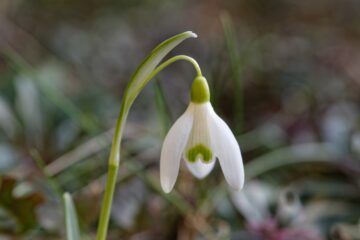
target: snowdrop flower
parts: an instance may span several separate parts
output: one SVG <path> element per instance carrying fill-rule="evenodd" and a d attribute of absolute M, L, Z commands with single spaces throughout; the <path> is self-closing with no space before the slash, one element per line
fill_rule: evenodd
<path fill-rule="evenodd" d="M 209 88 L 206 79 L 199 75 L 193 82 L 191 90 L 191 102 L 183 115 L 177 120 L 168 133 L 164 141 L 161 153 L 160 162 L 160 175 L 161 185 L 164 191 L 168 193 L 173 189 L 178 175 L 181 159 L 184 159 L 189 170 L 196 177 L 201 179 L 207 176 L 214 167 L 216 158 L 218 159 L 226 180 L 233 190 L 239 190 L 243 187 L 244 181 L 244 172 L 242 159 L 239 146 L 233 134 L 227 125 L 214 111 L 210 102 L 210 97 Z"/>

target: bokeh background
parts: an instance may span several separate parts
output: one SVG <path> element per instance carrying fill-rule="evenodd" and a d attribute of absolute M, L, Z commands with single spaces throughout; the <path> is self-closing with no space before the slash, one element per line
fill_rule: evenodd
<path fill-rule="evenodd" d="M 189 101 L 189 87 L 196 73 L 188 63 L 176 63 L 166 69 L 146 87 L 136 101 L 130 114 L 123 143 L 121 167 L 115 197 L 108 239 L 263 239 L 267 240 L 360 239 L 360 40 L 360 0 L 326 0 L 308 1 L 286 0 L 166 1 L 68 0 L 0 0 L 0 239 L 66 239 L 61 194 L 66 191 L 73 195 L 84 239 L 94 239 L 104 185 L 109 147 L 124 88 L 138 65 L 155 46 L 168 37 L 187 30 L 195 31 L 200 38 L 185 41 L 169 55 L 186 54 L 197 59 L 211 87 L 214 108 L 232 128 L 241 146 L 247 179 L 245 187 L 239 194 L 229 190 L 218 164 L 206 180 L 196 180 L 183 166 L 174 192 L 166 196 L 159 187 L 159 158 L 161 145 L 168 128 L 185 109 Z"/>

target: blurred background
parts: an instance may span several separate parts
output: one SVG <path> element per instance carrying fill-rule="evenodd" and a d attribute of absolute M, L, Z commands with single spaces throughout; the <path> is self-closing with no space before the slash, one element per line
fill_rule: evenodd
<path fill-rule="evenodd" d="M 122 159 L 110 225 L 109 239 L 254 239 L 275 240 L 360 239 L 360 2 L 356 0 L 329 0 L 307 1 L 285 0 L 170 1 L 62 0 L 0 0 L 0 239 L 66 239 L 61 196 L 66 190 L 73 195 L 84 239 L 94 239 L 103 191 L 111 138 L 125 86 L 136 68 L 153 48 L 168 37 L 187 30 L 195 31 L 200 38 L 187 40 L 168 55 L 187 54 L 197 60 L 210 84 L 214 108 L 233 130 L 240 144 L 245 165 L 246 185 L 238 194 L 229 190 L 218 164 L 205 180 L 196 180 L 183 166 L 173 193 L 165 195 L 159 186 L 159 158 L 162 141 L 170 126 L 185 109 L 189 101 L 189 87 L 196 73 L 188 63 L 176 63 L 166 69 L 141 92 L 131 111 L 123 142 Z"/>

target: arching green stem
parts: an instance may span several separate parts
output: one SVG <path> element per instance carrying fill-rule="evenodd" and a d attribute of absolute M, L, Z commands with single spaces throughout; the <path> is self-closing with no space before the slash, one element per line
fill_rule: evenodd
<path fill-rule="evenodd" d="M 157 67 L 146 77 L 137 85 L 135 91 L 131 84 L 135 81 L 131 81 L 125 92 L 121 106 L 119 116 L 117 121 L 110 154 L 109 161 L 109 166 L 104 196 L 98 228 L 97 236 L 97 240 L 105 240 L 106 238 L 112 203 L 116 182 L 118 170 L 120 159 L 120 146 L 123 133 L 128 114 L 131 106 L 134 101 L 140 92 L 152 78 L 154 78 L 159 72 L 172 63 L 181 60 L 187 61 L 193 64 L 198 76 L 201 76 L 201 71 L 199 66 L 197 62 L 192 58 L 188 56 L 183 55 L 179 55 L 169 59 Z"/>
<path fill-rule="evenodd" d="M 191 63 L 194 67 L 198 76 L 202 76 L 201 70 L 197 62 L 192 58 L 188 56 L 184 55 L 177 55 L 167 60 L 161 64 L 156 68 L 151 73 L 143 82 L 134 94 L 128 95 L 126 91 L 121 106 L 120 112 L 116 126 L 113 141 L 110 158 L 110 164 L 117 165 L 120 157 L 119 153 L 120 149 L 120 144 L 123 132 L 124 125 L 126 121 L 128 113 L 132 104 L 138 95 L 141 91 L 148 83 L 152 79 L 161 71 L 168 66 L 173 63 L 180 60 L 186 61 Z"/>
<path fill-rule="evenodd" d="M 184 55 L 177 55 L 167 60 L 161 64 L 156 68 L 153 71 L 143 82 L 139 87 L 135 93 L 129 96 L 125 95 L 123 99 L 128 100 L 129 104 L 131 105 L 136 98 L 140 91 L 146 86 L 148 82 L 152 79 L 161 71 L 166 67 L 175 62 L 181 60 L 189 62 L 193 65 L 196 71 L 197 75 L 198 76 L 202 76 L 202 73 L 200 68 L 196 60 L 191 57 Z"/>

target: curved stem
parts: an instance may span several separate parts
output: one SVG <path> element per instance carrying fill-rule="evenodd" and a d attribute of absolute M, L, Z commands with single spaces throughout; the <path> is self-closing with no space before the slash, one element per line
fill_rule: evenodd
<path fill-rule="evenodd" d="M 193 65 L 196 71 L 197 75 L 198 76 L 202 76 L 202 73 L 200 68 L 196 60 L 191 57 L 184 55 L 177 55 L 167 60 L 161 64 L 151 72 L 147 78 L 143 81 L 143 84 L 141 84 L 137 92 L 130 96 L 129 97 L 129 105 L 131 105 L 136 98 L 140 91 L 146 86 L 148 82 L 152 79 L 161 71 L 166 67 L 175 62 L 179 60 L 181 60 L 189 62 Z"/>
<path fill-rule="evenodd" d="M 158 66 L 152 73 L 149 77 L 150 79 L 154 77 L 157 73 L 164 69 L 165 67 L 174 62 L 180 60 L 188 61 L 188 62 L 192 63 L 196 71 L 198 76 L 202 76 L 202 73 L 200 68 L 196 60 L 191 57 L 184 55 L 177 55 L 167 60 L 163 63 Z"/>
<path fill-rule="evenodd" d="M 122 102 L 120 111 L 118 119 L 115 130 L 111 152 L 109 162 L 110 160 L 110 164 L 118 165 L 120 158 L 120 146 L 123 130 L 127 117 L 130 108 L 132 104 L 138 95 L 141 90 L 147 85 L 149 81 L 155 77 L 158 73 L 171 64 L 177 61 L 181 60 L 190 62 L 194 67 L 198 76 L 202 76 L 201 70 L 196 60 L 188 56 L 184 55 L 177 55 L 167 60 L 154 69 L 151 73 L 144 81 L 136 92 L 135 94 L 128 96 L 125 92 L 124 97 Z"/>
<path fill-rule="evenodd" d="M 120 159 L 120 146 L 123 133 L 128 114 L 131 106 L 137 96 L 140 92 L 150 80 L 156 76 L 159 72 L 172 63 L 179 60 L 183 60 L 192 63 L 196 71 L 198 76 L 202 76 L 201 70 L 197 62 L 192 58 L 188 56 L 184 55 L 179 55 L 169 59 L 161 64 L 151 72 L 149 76 L 145 79 L 137 91 L 133 95 L 129 95 L 125 92 L 121 106 L 119 116 L 117 120 L 115 131 L 112 143 L 110 155 L 109 160 L 108 172 L 103 200 L 97 234 L 96 240 L 105 240 L 106 238 L 113 199 L 118 171 Z"/>

